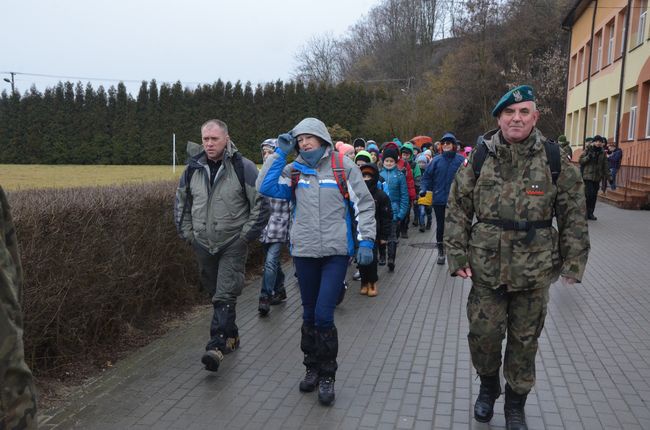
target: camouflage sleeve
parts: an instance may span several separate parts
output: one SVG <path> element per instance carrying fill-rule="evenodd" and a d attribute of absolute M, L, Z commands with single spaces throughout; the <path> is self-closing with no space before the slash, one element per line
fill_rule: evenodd
<path fill-rule="evenodd" d="M 445 228 L 444 241 L 447 252 L 449 270 L 451 275 L 454 277 L 457 270 L 468 266 L 468 259 L 467 252 L 472 222 L 474 216 L 473 193 L 476 180 L 471 166 L 471 162 L 474 154 L 472 153 L 469 161 L 464 162 L 457 172 L 451 186 L 445 218 Z"/>
<path fill-rule="evenodd" d="M 557 182 L 558 189 L 555 204 L 555 210 L 559 234 L 559 248 L 562 265 L 560 274 L 581 281 L 586 266 L 590 245 L 587 223 L 585 218 L 586 210 L 586 205 L 583 182 L 578 168 L 563 158 L 562 163 L 562 170 Z"/>
<path fill-rule="evenodd" d="M 1 225 L 0 231 L 5 235 L 2 239 L 8 251 L 13 263 L 14 273 L 13 279 L 12 279 L 18 299 L 22 302 L 22 296 L 23 276 L 15 228 L 11 215 L 9 205 L 4 190 L 0 186 L 0 214 L 2 226 Z"/>
<path fill-rule="evenodd" d="M 15 429 L 35 429 L 37 425 L 36 418 L 36 398 L 32 375 L 24 359 L 22 304 L 23 286 L 22 270 L 19 256 L 15 230 L 9 206 L 4 192 L 0 186 L 0 379 L 1 383 L 0 402 L 0 428 Z"/>

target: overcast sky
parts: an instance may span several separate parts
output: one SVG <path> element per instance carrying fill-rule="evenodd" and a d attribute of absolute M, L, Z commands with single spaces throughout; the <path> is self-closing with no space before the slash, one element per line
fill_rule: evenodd
<path fill-rule="evenodd" d="M 78 81 L 74 77 L 115 79 L 116 81 L 91 81 L 94 87 L 116 85 L 118 80 L 145 80 L 156 79 L 158 83 L 181 81 L 185 85 L 194 86 L 198 83 L 211 83 L 220 78 L 225 81 L 250 80 L 253 84 L 281 79 L 288 81 L 296 65 L 295 54 L 312 36 L 330 32 L 337 36 L 342 34 L 366 13 L 379 0 L 180 0 L 14 0 L 2 2 L 0 28 L 0 78 L 11 78 L 7 71 L 73 77 L 69 79 L 16 75 L 15 84 L 22 94 L 34 83 L 40 91 L 62 80 Z M 130 91 L 137 92 L 140 83 L 126 83 Z M 10 85 L 0 79 L 0 90 L 10 90 Z"/>

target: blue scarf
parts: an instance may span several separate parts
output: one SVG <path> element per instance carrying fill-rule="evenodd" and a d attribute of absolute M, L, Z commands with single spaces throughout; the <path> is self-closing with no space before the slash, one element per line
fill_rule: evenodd
<path fill-rule="evenodd" d="M 310 167 L 314 168 L 322 157 L 326 149 L 326 146 L 322 146 L 319 148 L 308 151 L 300 151 L 300 155 L 306 164 Z"/>

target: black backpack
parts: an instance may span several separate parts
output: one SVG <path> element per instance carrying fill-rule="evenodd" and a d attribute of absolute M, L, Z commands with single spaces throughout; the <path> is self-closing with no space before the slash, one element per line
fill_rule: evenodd
<path fill-rule="evenodd" d="M 550 169 L 553 183 L 555 186 L 561 171 L 561 157 L 560 146 L 554 141 L 549 139 L 544 141 L 544 145 L 547 158 L 547 163 Z M 472 168 L 474 172 L 475 178 L 479 178 L 483 164 L 489 153 L 487 145 L 484 141 L 481 135 L 478 140 L 474 156 L 472 162 Z"/>

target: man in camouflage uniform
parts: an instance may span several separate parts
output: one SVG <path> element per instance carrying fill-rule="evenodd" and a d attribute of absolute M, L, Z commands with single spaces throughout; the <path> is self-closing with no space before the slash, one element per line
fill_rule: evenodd
<path fill-rule="evenodd" d="M 603 148 L 606 140 L 601 136 L 597 135 L 593 137 L 593 142 L 587 146 L 580 156 L 579 161 L 581 167 L 583 180 L 585 185 L 586 205 L 586 213 L 585 215 L 588 220 L 597 220 L 594 214 L 597 198 L 598 190 L 603 179 L 610 179 L 610 174 L 608 165 L 607 156 Z"/>
<path fill-rule="evenodd" d="M 23 326 L 21 306 L 22 298 L 22 273 L 15 231 L 6 197 L 0 186 L 0 391 L 0 430 L 11 430 L 36 429 L 36 400 L 31 371 L 24 361 L 23 332 Z"/>
<path fill-rule="evenodd" d="M 555 183 L 546 156 L 545 138 L 535 126 L 539 117 L 531 86 L 520 86 L 507 93 L 497 104 L 492 113 L 500 127 L 482 136 L 488 151 L 478 178 L 472 165 L 478 151 L 474 149 L 469 158 L 459 170 L 452 184 L 445 227 L 445 242 L 448 252 L 448 262 L 451 275 L 473 280 L 467 306 L 469 325 L 468 339 L 473 364 L 481 380 L 480 392 L 474 408 L 475 420 L 486 423 L 492 418 L 494 403 L 501 393 L 499 374 L 502 343 L 507 331 L 504 374 L 506 380 L 504 409 L 507 429 L 527 429 L 524 412 L 526 398 L 535 381 L 535 357 L 546 314 L 550 285 L 561 275 L 567 284 L 579 283 L 584 271 L 590 246 L 584 212 L 585 205 L 583 185 L 579 172 L 564 156 L 559 157 L 561 169 Z M 552 225 L 553 215 L 557 220 L 557 231 Z M 475 215 L 478 221 L 472 224 Z"/>

